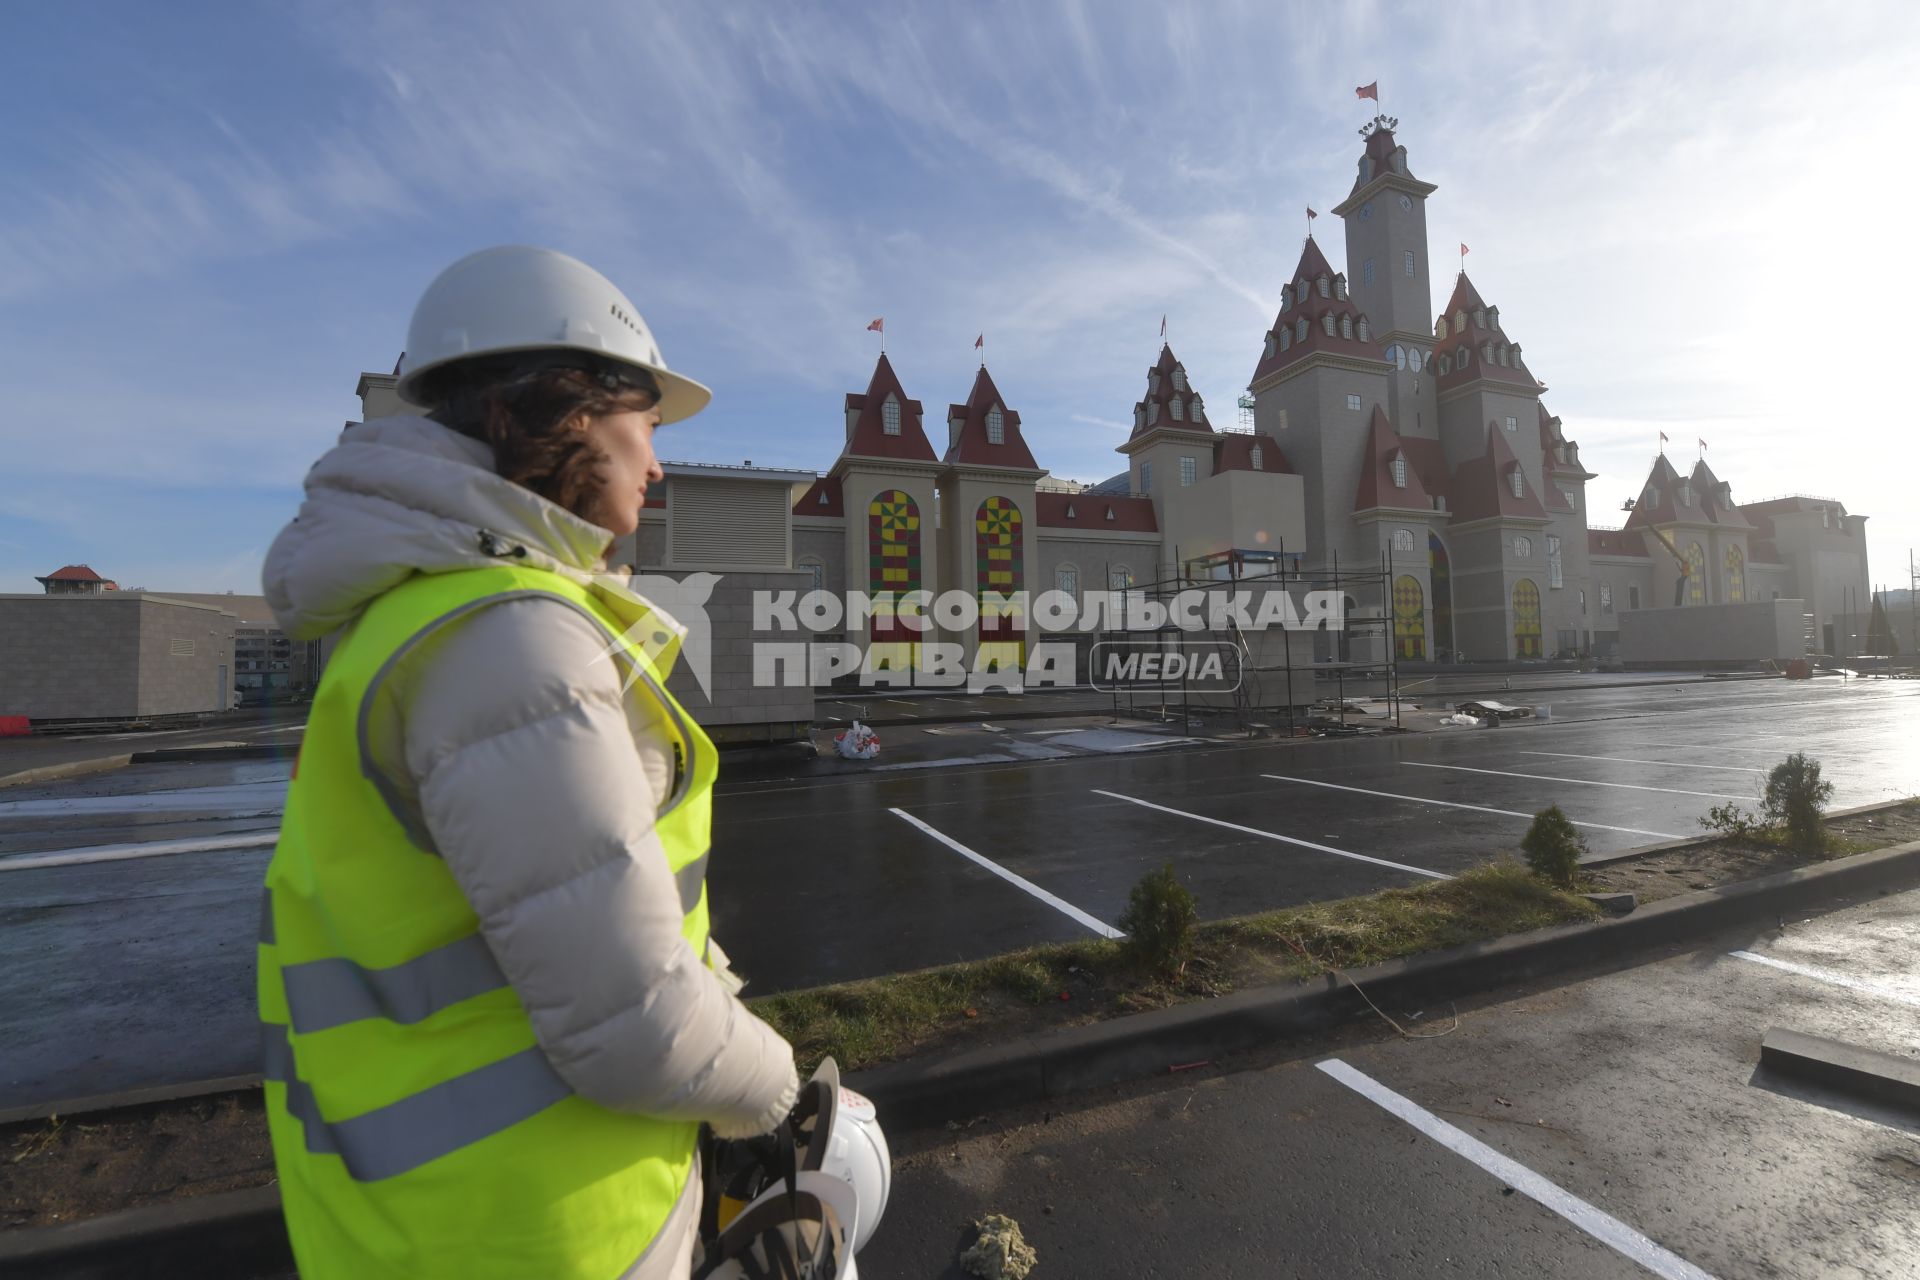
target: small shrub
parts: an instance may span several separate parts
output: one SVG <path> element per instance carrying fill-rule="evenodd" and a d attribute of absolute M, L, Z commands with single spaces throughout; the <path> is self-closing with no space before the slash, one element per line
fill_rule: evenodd
<path fill-rule="evenodd" d="M 1537 814 L 1522 842 L 1528 865 L 1533 873 L 1557 887 L 1574 889 L 1580 882 L 1579 861 L 1588 851 L 1584 841 L 1570 821 L 1555 804 Z"/>
<path fill-rule="evenodd" d="M 1769 832 L 1767 826 L 1757 815 L 1740 807 L 1737 802 L 1729 801 L 1723 805 L 1711 807 L 1707 815 L 1699 820 L 1701 827 L 1730 839 L 1751 841 L 1765 838 Z"/>
<path fill-rule="evenodd" d="M 1194 897 L 1178 879 L 1170 862 L 1147 874 L 1131 890 L 1129 904 L 1117 924 L 1128 936 L 1125 943 L 1128 953 L 1138 964 L 1169 980 L 1180 976 L 1193 953 L 1196 912 Z"/>
<path fill-rule="evenodd" d="M 1763 810 L 1770 824 L 1783 828 L 1788 845 L 1803 852 L 1817 852 L 1827 848 L 1828 840 L 1823 824 L 1823 809 L 1834 793 L 1832 784 L 1822 780 L 1820 763 L 1796 751 L 1772 770 L 1767 780 L 1763 801 Z"/>

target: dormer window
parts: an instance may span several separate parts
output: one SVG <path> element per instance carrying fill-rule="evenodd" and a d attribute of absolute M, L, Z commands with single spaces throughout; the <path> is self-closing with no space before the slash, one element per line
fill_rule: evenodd
<path fill-rule="evenodd" d="M 1487 312 L 1489 325 L 1497 331 L 1499 327 L 1498 307 L 1489 307 Z"/>
<path fill-rule="evenodd" d="M 1149 377 L 1149 392 L 1151 396 L 1158 393 L 1160 382 L 1160 376 L 1158 370 L 1151 370 Z"/>
<path fill-rule="evenodd" d="M 882 410 L 884 434 L 891 436 L 899 436 L 901 432 L 901 408 L 897 400 L 890 396 L 883 405 Z"/>
<path fill-rule="evenodd" d="M 1463 347 L 1457 351 L 1455 361 L 1456 369 L 1465 370 L 1471 362 L 1471 348 Z"/>
<path fill-rule="evenodd" d="M 1282 303 L 1281 307 L 1282 311 L 1291 309 L 1294 301 L 1294 293 L 1291 285 L 1284 285 L 1282 291 Z"/>
<path fill-rule="evenodd" d="M 1406 162 L 1404 149 L 1396 149 L 1391 158 L 1391 164 L 1395 173 L 1406 174 Z"/>
<path fill-rule="evenodd" d="M 1072 520 L 1077 518 L 1076 510 L 1073 504 L 1069 503 L 1066 507 L 1065 516 L 1067 519 Z"/>
<path fill-rule="evenodd" d="M 1291 328 L 1281 331 L 1279 346 L 1278 350 L 1285 351 L 1291 347 Z M 1268 355 L 1273 354 L 1274 348 L 1273 336 L 1270 332 L 1268 336 Z"/>
<path fill-rule="evenodd" d="M 1491 342 L 1483 343 L 1481 350 L 1483 362 L 1488 363 L 1493 363 L 1494 359 L 1494 348 Z"/>
<path fill-rule="evenodd" d="M 1264 351 L 1264 356 L 1269 359 L 1275 354 L 1277 349 L 1285 350 L 1284 333 L 1281 344 L 1277 347 L 1274 333 L 1270 330 L 1265 338 Z"/>
<path fill-rule="evenodd" d="M 1443 354 L 1439 359 L 1439 364 L 1438 371 L 1441 376 L 1445 376 L 1451 372 L 1451 361 L 1449 357 Z"/>
<path fill-rule="evenodd" d="M 1104 519 L 1108 521 L 1114 521 L 1116 518 L 1114 510 L 1110 505 L 1105 508 Z"/>
<path fill-rule="evenodd" d="M 1509 348 L 1503 343 L 1498 349 L 1498 360 L 1501 366 L 1505 367 L 1509 365 Z"/>
<path fill-rule="evenodd" d="M 1261 445 L 1255 444 L 1250 451 L 1250 460 L 1251 468 L 1257 471 L 1264 469 L 1263 462 L 1263 451 Z"/>
<path fill-rule="evenodd" d="M 1327 312 L 1322 319 L 1322 326 L 1327 336 L 1332 337 L 1336 331 L 1334 314 Z"/>
<path fill-rule="evenodd" d="M 1474 316 L 1474 323 L 1476 328 L 1486 328 L 1486 312 L 1481 309 L 1476 309 Z"/>
<path fill-rule="evenodd" d="M 1364 317 L 1358 321 L 1356 328 L 1357 333 L 1360 340 L 1365 341 L 1369 341 L 1369 328 L 1367 320 Z"/>
<path fill-rule="evenodd" d="M 1328 277 L 1324 275 L 1317 279 L 1317 289 L 1320 297 L 1324 299 L 1331 296 L 1330 282 Z"/>
<path fill-rule="evenodd" d="M 1359 161 L 1360 175 L 1360 180 L 1363 184 L 1371 180 L 1373 173 L 1373 163 L 1370 156 L 1363 154 Z"/>
<path fill-rule="evenodd" d="M 1350 316 L 1342 316 L 1340 322 L 1341 337 L 1350 340 L 1353 338 L 1353 328 L 1352 321 Z"/>
<path fill-rule="evenodd" d="M 830 505 L 829 494 L 823 489 L 818 493 L 817 505 L 824 506 Z"/>
<path fill-rule="evenodd" d="M 1173 383 L 1175 390 L 1185 392 L 1189 390 L 1186 380 L 1183 367 L 1177 365 L 1172 372 Z"/>
<path fill-rule="evenodd" d="M 1467 325 L 1467 318 L 1464 310 L 1460 310 L 1455 313 L 1454 328 L 1458 331 L 1464 331 Z"/>
<path fill-rule="evenodd" d="M 1436 339 L 1443 340 L 1448 336 L 1448 326 L 1446 318 L 1443 316 L 1437 320 L 1435 328 L 1435 335 Z"/>
<path fill-rule="evenodd" d="M 1176 397 L 1169 400 L 1169 405 L 1172 419 L 1176 421 L 1180 421 L 1184 419 L 1183 405 L 1180 399 Z"/>
<path fill-rule="evenodd" d="M 1190 419 L 1196 423 L 1205 423 L 1204 408 L 1201 398 L 1196 395 L 1189 402 Z"/>
<path fill-rule="evenodd" d="M 1308 322 L 1305 317 L 1301 317 L 1296 321 L 1295 332 L 1295 341 L 1305 341 L 1308 335 Z"/>
<path fill-rule="evenodd" d="M 1134 412 L 1134 427 L 1137 430 L 1145 424 L 1146 418 L 1146 411 L 1144 405 L 1136 405 Z"/>
<path fill-rule="evenodd" d="M 996 445 L 1004 444 L 1004 417 L 1001 409 L 997 405 L 989 410 L 986 420 L 987 435 L 988 443 Z"/>
<path fill-rule="evenodd" d="M 1407 488 L 1407 463 L 1403 454 L 1396 454 L 1391 463 L 1391 470 L 1393 483 L 1396 488 Z"/>
<path fill-rule="evenodd" d="M 1512 493 L 1516 499 L 1524 497 L 1524 478 L 1521 470 L 1516 464 L 1510 472 L 1510 481 Z"/>
<path fill-rule="evenodd" d="M 1149 402 L 1147 406 L 1147 421 L 1150 426 L 1157 422 L 1159 411 L 1159 404 L 1156 402 Z"/>
<path fill-rule="evenodd" d="M 1689 506 L 1693 504 L 1693 498 L 1690 481 L 1682 481 L 1679 490 L 1679 504 L 1683 506 Z"/>
<path fill-rule="evenodd" d="M 1654 485 L 1648 485 L 1643 496 L 1643 505 L 1652 506 L 1658 502 L 1658 490 Z"/>
<path fill-rule="evenodd" d="M 1347 290 L 1346 281 L 1344 276 L 1339 276 L 1335 278 L 1334 286 L 1336 299 L 1344 301 L 1347 297 Z"/>

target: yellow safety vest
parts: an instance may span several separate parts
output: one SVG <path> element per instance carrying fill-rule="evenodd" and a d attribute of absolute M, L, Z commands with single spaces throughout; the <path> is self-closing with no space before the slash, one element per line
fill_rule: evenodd
<path fill-rule="evenodd" d="M 655 825 L 681 891 L 686 941 L 704 958 L 709 922 L 704 879 L 716 762 L 711 742 L 662 685 L 679 635 L 635 595 L 596 592 L 549 570 L 503 567 L 414 576 L 374 601 L 340 641 L 318 687 L 265 887 L 258 968 L 266 1105 L 288 1233 L 305 1279 L 441 1276 L 614 1280 L 643 1257 L 688 1184 L 697 1125 L 609 1111 L 572 1093 L 538 1047 L 529 1017 L 492 957 L 469 902 L 424 833 L 409 830 L 383 794 L 362 738 L 370 692 L 387 668 L 442 627 L 494 602 L 537 594 L 570 602 L 624 643 L 640 693 L 664 707 L 676 755 L 676 781 Z"/>

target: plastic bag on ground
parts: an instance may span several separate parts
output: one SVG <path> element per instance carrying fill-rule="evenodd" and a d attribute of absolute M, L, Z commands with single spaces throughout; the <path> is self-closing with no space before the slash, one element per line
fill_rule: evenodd
<path fill-rule="evenodd" d="M 875 758 L 879 754 L 880 744 L 878 735 L 875 731 L 855 720 L 849 728 L 835 735 L 834 741 L 837 753 L 843 758 L 863 760 Z"/>

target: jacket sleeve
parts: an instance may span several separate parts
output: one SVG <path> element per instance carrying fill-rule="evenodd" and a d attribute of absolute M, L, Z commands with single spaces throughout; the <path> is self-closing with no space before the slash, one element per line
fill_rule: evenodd
<path fill-rule="evenodd" d="M 629 716 L 650 714 L 622 697 L 622 668 L 606 657 L 602 628 L 563 602 L 523 598 L 485 608 L 424 648 L 396 688 L 406 771 L 425 827 L 477 914 L 487 944 L 530 1015 L 538 1042 L 557 1071 L 578 1094 L 612 1110 L 707 1121 L 724 1135 L 747 1136 L 772 1129 L 793 1104 L 797 1083 L 790 1045 L 730 992 L 681 936 L 681 900 L 653 822 L 670 778 L 670 743 L 642 725 L 639 746 Z"/>

